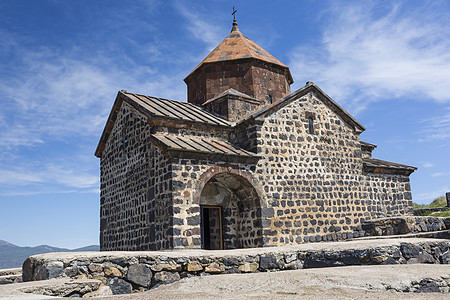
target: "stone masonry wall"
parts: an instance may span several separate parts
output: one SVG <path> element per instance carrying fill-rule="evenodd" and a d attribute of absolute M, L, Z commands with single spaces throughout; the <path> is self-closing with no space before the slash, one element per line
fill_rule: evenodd
<path fill-rule="evenodd" d="M 334 112 L 312 93 L 298 99 L 266 118 L 259 131 L 252 134 L 260 137 L 255 146 L 257 152 L 265 157 L 258 162 L 256 170 L 257 178 L 263 184 L 269 207 L 273 207 L 275 212 L 264 232 L 266 245 L 298 244 L 304 242 L 345 239 L 362 235 L 361 222 L 369 218 L 399 214 L 407 211 L 410 204 L 409 178 L 402 176 L 393 176 L 367 175 L 362 173 L 362 165 L 359 135 Z M 308 117 L 313 117 L 314 134 L 308 133 Z M 390 192 L 398 193 L 400 197 L 394 196 L 388 196 Z"/>
<path fill-rule="evenodd" d="M 268 95 L 271 94 L 273 101 L 280 99 L 290 93 L 290 89 L 286 75 L 286 70 L 261 61 L 252 59 L 253 60 L 242 60 L 218 62 L 204 65 L 193 74 L 186 83 L 188 87 L 188 101 L 195 104 L 201 104 L 214 97 L 231 88 L 255 98 L 263 105 L 269 104 L 269 99 Z"/>
<path fill-rule="evenodd" d="M 368 209 L 371 213 L 370 218 L 409 215 L 413 214 L 413 208 L 410 184 L 409 176 L 400 175 L 382 174 L 364 173 L 365 179 L 363 182 L 361 198 L 368 207 Z"/>
<path fill-rule="evenodd" d="M 151 131 L 146 118 L 126 103 L 123 103 L 118 115 L 102 156 L 100 166 L 101 178 L 100 244 L 102 250 L 154 250 L 170 248 L 172 240 L 172 212 L 170 192 L 170 166 L 159 150 L 150 142 L 150 135 Z"/>
<path fill-rule="evenodd" d="M 426 239 L 411 239 L 371 240 L 350 241 L 345 243 L 323 243 L 320 248 L 312 245 L 305 245 L 275 248 L 236 250 L 224 252 L 212 251 L 208 252 L 192 251 L 150 252 L 51 253 L 32 256 L 25 261 L 23 267 L 23 281 L 45 280 L 53 278 L 97 279 L 110 288 L 113 294 L 123 294 L 145 290 L 161 284 L 171 283 L 185 277 L 224 274 L 263 272 L 357 265 L 379 265 L 420 263 L 437 264 L 450 264 L 450 240 Z M 450 287 L 446 284 L 439 291 L 448 291 Z"/>
<path fill-rule="evenodd" d="M 410 214 L 412 203 L 408 176 L 363 173 L 359 136 L 334 112 L 320 100 L 311 94 L 295 101 L 265 119 L 263 124 L 251 124 L 244 130 L 237 131 L 230 135 L 231 141 L 262 156 L 256 166 L 249 163 L 227 163 L 226 157 L 222 157 L 217 160 L 197 159 L 172 159 L 172 176 L 176 188 L 173 195 L 174 213 L 174 248 L 201 248 L 200 217 L 200 207 L 199 198 L 203 188 L 212 175 L 204 175 L 212 170 L 219 169 L 224 173 L 245 173 L 248 180 L 258 191 L 260 209 L 252 211 L 248 216 L 251 221 L 246 227 L 262 226 L 263 246 L 274 245 L 296 244 L 308 242 L 339 240 L 365 235 L 360 226 L 366 219 Z M 224 239 L 229 248 L 251 246 L 254 240 L 250 239 L 250 244 L 235 242 L 228 243 L 238 236 L 238 232 L 224 232 Z M 236 217 L 232 220 L 224 213 L 224 223 L 233 221 L 239 223 L 243 219 L 234 211 Z M 314 134 L 308 133 L 308 117 L 314 117 Z M 190 135 L 195 132 L 172 130 L 174 134 Z M 225 132 L 221 137 L 226 138 Z"/>

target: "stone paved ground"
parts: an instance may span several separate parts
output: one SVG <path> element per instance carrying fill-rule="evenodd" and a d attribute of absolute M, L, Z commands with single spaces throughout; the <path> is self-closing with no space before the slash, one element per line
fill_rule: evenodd
<path fill-rule="evenodd" d="M 225 275 L 187 278 L 169 285 L 160 286 L 144 293 L 115 296 L 104 298 L 109 300 L 120 299 L 138 300 L 143 299 L 284 299 L 332 299 L 450 299 L 450 293 L 413 293 L 395 292 L 395 290 L 402 290 L 414 288 L 413 282 L 419 283 L 425 278 L 431 278 L 437 281 L 445 279 L 449 282 L 450 278 L 450 265 L 433 265 L 417 264 L 413 265 L 360 266 L 325 268 L 277 272 L 245 274 L 229 274 Z M 421 289 L 427 289 L 424 284 Z M 387 287 L 393 291 L 386 291 Z"/>
<path fill-rule="evenodd" d="M 450 282 L 450 265 L 436 265 L 417 264 L 413 265 L 358 266 L 312 269 L 291 271 L 245 274 L 230 274 L 224 275 L 186 278 L 173 284 L 163 285 L 143 293 L 102 297 L 100 299 L 109 300 L 126 299 L 130 300 L 151 299 L 300 299 L 440 299 L 450 299 L 450 293 L 403 293 L 398 291 L 420 287 L 412 282 L 421 283 L 425 278 L 429 278 L 436 282 Z M 4 285 L 0 286 L 0 299 L 56 299 L 55 297 L 27 294 L 22 294 L 21 290 L 27 288 L 61 284 L 74 281 L 67 279 L 52 279 L 54 280 Z M 429 284 L 422 285 L 422 289 L 430 289 L 433 285 Z"/>

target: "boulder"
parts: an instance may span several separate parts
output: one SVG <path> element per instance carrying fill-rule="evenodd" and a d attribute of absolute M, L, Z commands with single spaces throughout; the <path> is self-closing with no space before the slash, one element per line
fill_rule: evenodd
<path fill-rule="evenodd" d="M 127 276 L 127 280 L 133 283 L 143 287 L 150 287 L 151 285 L 152 276 L 152 272 L 150 268 L 147 265 L 143 264 L 134 264 L 129 267 L 128 270 Z"/>
<path fill-rule="evenodd" d="M 415 292 L 420 293 L 439 293 L 440 291 L 438 284 L 434 281 L 430 279 L 426 278 L 427 279 L 422 279 L 419 284 L 419 286 L 415 291 Z"/>
<path fill-rule="evenodd" d="M 187 269 L 190 272 L 194 272 L 203 271 L 203 267 L 202 266 L 199 262 L 195 261 L 193 261 L 188 264 Z"/>
<path fill-rule="evenodd" d="M 111 278 L 107 280 L 106 285 L 109 286 L 112 292 L 112 294 L 116 295 L 125 294 L 130 294 L 132 290 L 132 285 L 124 280 L 119 278 Z"/>
<path fill-rule="evenodd" d="M 408 243 L 401 243 L 401 251 L 406 259 L 415 258 L 416 258 L 419 256 L 421 248 L 419 246 Z"/>
<path fill-rule="evenodd" d="M 261 256 L 259 265 L 260 269 L 264 271 L 267 270 L 271 270 L 278 269 L 280 268 L 279 264 L 278 264 L 275 256 L 271 255 L 267 255 L 265 256 Z"/>
<path fill-rule="evenodd" d="M 88 268 L 91 273 L 101 273 L 103 270 L 103 265 L 94 263 L 93 263 L 89 265 Z"/>
<path fill-rule="evenodd" d="M 175 272 L 174 272 L 163 271 L 159 272 L 154 275 L 154 279 L 157 284 L 166 284 L 174 282 L 179 280 L 180 278 L 180 277 L 179 273 Z"/>
<path fill-rule="evenodd" d="M 218 262 L 213 262 L 205 268 L 205 272 L 215 274 L 217 274 L 225 272 L 225 266 L 221 264 L 216 263 Z"/>
<path fill-rule="evenodd" d="M 238 270 L 244 273 L 250 273 L 254 272 L 259 268 L 259 264 L 254 262 L 250 263 L 247 262 L 242 265 L 241 264 L 238 268 Z"/>
<path fill-rule="evenodd" d="M 449 264 L 450 262 L 450 251 L 448 251 L 443 254 L 441 260 L 442 258 L 442 263 L 445 264 Z"/>
<path fill-rule="evenodd" d="M 104 267 L 103 271 L 104 271 L 105 276 L 112 277 L 121 277 L 122 275 L 122 273 L 117 268 L 113 267 Z"/>
<path fill-rule="evenodd" d="M 435 261 L 432 255 L 427 252 L 423 252 L 419 254 L 418 258 L 417 258 L 420 263 L 425 263 L 434 264 L 435 262 Z"/>
<path fill-rule="evenodd" d="M 25 282 L 33 280 L 33 264 L 30 258 L 27 258 L 24 262 L 22 268 L 22 280 Z"/>
<path fill-rule="evenodd" d="M 182 266 L 172 261 L 168 263 L 159 263 L 151 267 L 151 270 L 155 272 L 164 271 L 176 271 L 178 272 L 182 270 Z"/>
<path fill-rule="evenodd" d="M 64 267 L 64 266 L 63 262 L 59 261 L 50 261 L 46 266 L 48 274 L 48 279 L 55 278 L 59 276 L 63 273 Z"/>

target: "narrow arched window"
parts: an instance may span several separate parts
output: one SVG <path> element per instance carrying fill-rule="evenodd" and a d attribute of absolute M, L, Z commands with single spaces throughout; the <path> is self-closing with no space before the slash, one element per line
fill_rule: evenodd
<path fill-rule="evenodd" d="M 272 96 L 270 93 L 268 96 L 269 100 L 269 104 L 272 104 L 273 102 Z"/>
<path fill-rule="evenodd" d="M 308 119 L 308 133 L 310 134 L 314 134 L 314 128 L 313 119 L 314 118 L 310 117 Z"/>

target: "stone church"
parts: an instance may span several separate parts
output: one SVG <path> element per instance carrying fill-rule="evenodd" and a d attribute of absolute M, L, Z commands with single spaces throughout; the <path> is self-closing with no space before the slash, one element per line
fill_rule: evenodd
<path fill-rule="evenodd" d="M 377 146 L 360 140 L 360 135 L 366 128 L 316 85 L 311 82 L 291 93 L 290 86 L 293 82 L 289 68 L 240 32 L 234 19 L 231 32 L 184 80 L 187 85 L 188 102 L 184 102 L 119 91 L 95 153 L 100 160 L 101 185 L 100 250 L 150 250 L 191 248 L 226 249 L 298 244 L 307 242 L 332 241 L 357 237 L 363 234 L 361 223 L 368 219 L 409 214 L 413 211 L 409 175 L 417 168 L 372 158 L 372 152 Z"/>

